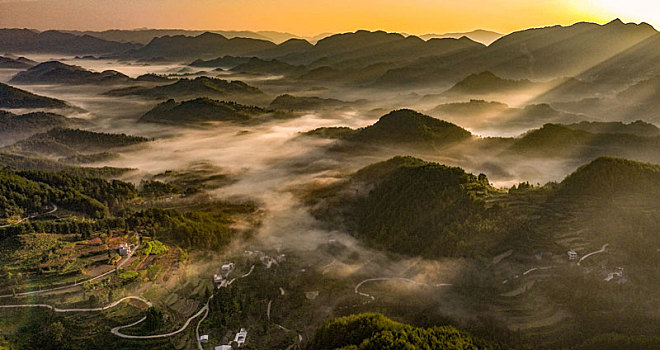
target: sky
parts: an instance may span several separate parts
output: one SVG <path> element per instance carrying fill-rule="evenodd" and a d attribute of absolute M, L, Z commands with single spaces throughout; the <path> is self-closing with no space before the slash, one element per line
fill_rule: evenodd
<path fill-rule="evenodd" d="M 618 17 L 627 22 L 646 22 L 660 29 L 660 0 L 430 0 L 172 0 L 0 0 L 0 27 L 13 27 L 38 29 L 95 30 L 148 28 L 214 30 L 274 30 L 309 36 L 329 32 L 345 32 L 359 29 L 392 31 L 415 34 L 457 32 L 484 29 L 505 33 L 527 28 L 558 24 L 566 25 L 581 21 L 604 23 Z"/>

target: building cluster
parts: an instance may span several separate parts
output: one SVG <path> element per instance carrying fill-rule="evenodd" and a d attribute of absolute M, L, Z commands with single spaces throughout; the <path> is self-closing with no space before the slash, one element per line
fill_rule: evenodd
<path fill-rule="evenodd" d="M 275 265 L 282 263 L 286 260 L 286 254 L 280 254 L 274 257 L 269 256 L 261 251 L 244 251 L 249 256 L 258 258 L 267 269 Z"/>
<path fill-rule="evenodd" d="M 608 282 L 613 280 L 620 284 L 627 282 L 627 279 L 624 277 L 623 272 L 623 267 L 615 267 L 617 268 L 613 272 L 609 273 L 607 277 L 604 280 Z"/>
<path fill-rule="evenodd" d="M 221 272 L 218 274 L 214 274 L 213 277 L 213 281 L 216 288 L 222 288 L 227 286 L 229 282 L 228 276 L 230 272 L 232 272 L 235 268 L 235 264 L 231 262 L 228 262 L 223 264 L 220 269 Z"/>
<path fill-rule="evenodd" d="M 235 342 L 239 348 L 243 347 L 247 338 L 247 331 L 245 328 L 241 328 L 239 332 L 237 332 L 234 338 L 233 342 Z M 229 343 L 224 345 L 219 345 L 214 347 L 214 350 L 232 350 L 232 347 Z M 199 339 L 201 343 L 205 344 L 209 342 L 209 335 L 202 335 Z"/>

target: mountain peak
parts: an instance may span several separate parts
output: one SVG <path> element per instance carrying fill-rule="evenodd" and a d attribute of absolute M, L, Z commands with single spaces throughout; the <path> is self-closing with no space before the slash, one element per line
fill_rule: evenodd
<path fill-rule="evenodd" d="M 607 23 L 606 26 L 614 26 L 625 25 L 620 18 L 617 18 Z"/>

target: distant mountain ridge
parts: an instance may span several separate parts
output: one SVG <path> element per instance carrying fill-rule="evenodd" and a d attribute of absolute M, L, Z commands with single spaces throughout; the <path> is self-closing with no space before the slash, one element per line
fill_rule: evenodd
<path fill-rule="evenodd" d="M 427 40 L 435 38 L 453 38 L 457 39 L 464 36 L 469 38 L 474 41 L 479 42 L 485 45 L 489 45 L 506 34 L 497 33 L 497 32 L 479 29 L 473 31 L 467 32 L 458 32 L 439 34 L 430 34 L 418 35 L 422 39 Z"/>
<path fill-rule="evenodd" d="M 124 96 L 135 95 L 158 99 L 174 98 L 179 99 L 202 97 L 230 99 L 241 99 L 262 98 L 263 92 L 257 88 L 240 81 L 231 81 L 203 76 L 192 79 L 180 79 L 167 84 L 153 87 L 137 86 L 132 86 L 108 91 L 106 94 L 112 96 Z"/>
<path fill-rule="evenodd" d="M 138 47 L 139 45 L 128 43 L 122 43 L 100 39 L 96 37 L 88 35 L 76 35 L 54 30 L 39 32 L 27 29 L 0 29 L 0 52 L 18 52 L 22 53 L 35 52 L 69 54 L 101 54 L 118 53 Z"/>
<path fill-rule="evenodd" d="M 15 59 L 11 57 L 0 56 L 0 68 L 19 69 L 26 69 L 31 67 L 37 64 L 37 62 L 28 59 L 24 57 L 19 57 Z"/>

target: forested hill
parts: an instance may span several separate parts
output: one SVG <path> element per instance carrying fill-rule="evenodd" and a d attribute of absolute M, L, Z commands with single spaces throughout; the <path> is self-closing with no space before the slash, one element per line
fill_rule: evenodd
<path fill-rule="evenodd" d="M 68 106 L 65 102 L 60 100 L 43 96 L 37 95 L 27 91 L 13 87 L 4 83 L 0 83 L 0 108 L 62 108 Z"/>
<path fill-rule="evenodd" d="M 60 115 L 52 113 L 39 112 L 17 115 L 10 112 L 0 111 L 0 146 L 4 146 L 8 145 L 37 133 L 43 132 L 55 127 L 63 127 L 70 124 L 72 120 Z"/>
<path fill-rule="evenodd" d="M 567 177 L 561 182 L 558 192 L 560 196 L 589 196 L 607 198 L 617 195 L 634 195 L 649 198 L 657 198 L 660 194 L 660 165 L 637 162 L 630 160 L 606 157 L 600 157 L 581 167 Z"/>
<path fill-rule="evenodd" d="M 159 104 L 142 116 L 139 120 L 141 122 L 166 123 L 185 125 L 188 123 L 196 123 L 218 121 L 247 121 L 257 115 L 267 113 L 268 111 L 258 107 L 244 105 L 232 102 L 213 100 L 206 98 L 197 98 L 197 99 L 180 102 L 176 102 L 172 99 Z"/>
<path fill-rule="evenodd" d="M 29 139 L 19 142 L 17 146 L 26 150 L 32 150 L 40 145 L 48 147 L 59 148 L 65 147 L 75 151 L 90 152 L 99 151 L 128 146 L 136 144 L 150 141 L 150 139 L 144 137 L 121 134 L 102 133 L 78 129 L 55 128 L 43 133 L 32 135 Z M 39 149 L 33 150 L 42 153 Z"/>
<path fill-rule="evenodd" d="M 387 161 L 375 164 L 360 170 L 345 181 L 315 192 L 311 196 L 310 203 L 314 204 L 313 214 L 333 226 L 342 226 L 351 234 L 373 247 L 404 254 L 433 258 L 443 256 L 472 256 L 487 253 L 498 241 L 515 232 L 514 222 L 499 207 L 487 208 L 483 199 L 493 190 L 484 174 L 477 176 L 467 173 L 461 168 L 446 166 L 409 157 L 396 157 Z"/>
<path fill-rule="evenodd" d="M 359 314 L 331 319 L 317 328 L 313 338 L 307 346 L 307 350 L 331 350 L 335 349 L 368 350 L 397 349 L 428 349 L 465 350 L 488 349 L 491 348 L 486 342 L 476 339 L 469 334 L 458 330 L 451 326 L 447 326 L 428 328 L 420 328 L 394 321 L 380 314 Z"/>
<path fill-rule="evenodd" d="M 105 217 L 113 210 L 118 208 L 122 202 L 134 198 L 137 194 L 136 188 L 131 184 L 115 180 L 109 181 L 97 178 L 84 178 L 71 174 L 37 171 L 24 171 L 20 172 L 0 171 L 0 218 L 21 217 L 31 213 L 40 213 L 54 204 L 63 209 L 83 214 L 90 217 L 97 218 Z"/>
<path fill-rule="evenodd" d="M 10 83 L 32 84 L 112 84 L 129 83 L 131 78 L 119 72 L 112 70 L 108 70 L 101 72 L 94 72 L 83 68 L 79 66 L 65 64 L 57 61 L 48 61 L 37 65 L 15 75 L 10 81 Z"/>
<path fill-rule="evenodd" d="M 346 138 L 348 142 L 357 143 L 378 145 L 397 144 L 402 144 L 414 147 L 421 147 L 425 148 L 434 147 L 440 147 L 468 139 L 472 136 L 470 132 L 454 124 L 433 118 L 409 109 L 402 109 L 393 111 L 383 116 L 373 125 L 363 128 Z"/>

